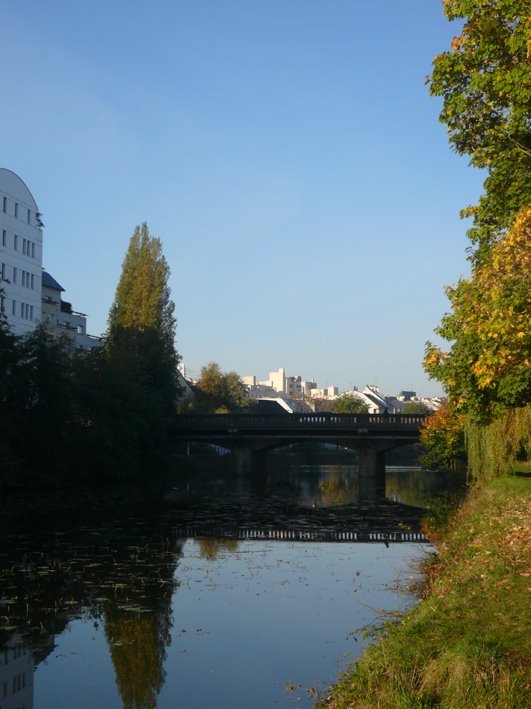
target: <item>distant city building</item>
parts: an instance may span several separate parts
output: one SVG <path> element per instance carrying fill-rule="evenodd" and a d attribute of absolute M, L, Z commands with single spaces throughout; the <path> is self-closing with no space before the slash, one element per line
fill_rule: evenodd
<path fill-rule="evenodd" d="M 382 395 L 378 386 L 374 385 L 368 385 L 361 391 L 353 389 L 344 393 L 345 395 L 352 396 L 359 399 L 368 406 L 368 413 L 375 414 L 383 413 L 387 411 L 390 413 L 397 413 L 398 409 L 390 402 L 388 398 Z"/>
<path fill-rule="evenodd" d="M 339 391 L 337 387 L 331 386 L 324 389 L 318 389 L 315 381 L 303 381 L 300 375 L 291 376 L 287 376 L 284 368 L 281 368 L 276 371 L 269 371 L 269 379 L 258 382 L 256 376 L 252 375 L 246 375 L 242 377 L 242 381 L 248 388 L 248 393 L 251 398 L 261 398 L 265 396 L 269 396 L 274 392 L 278 394 L 284 394 L 288 397 L 296 400 L 301 399 L 314 397 L 321 398 L 333 398 L 337 396 Z"/>
<path fill-rule="evenodd" d="M 268 385 L 258 384 L 252 385 L 246 385 L 246 392 L 248 397 L 252 399 L 257 399 L 274 397 L 278 394 L 272 387 Z"/>
<path fill-rule="evenodd" d="M 416 392 L 414 391 L 400 391 L 397 397 L 396 397 L 399 401 L 403 401 L 407 402 L 412 400 L 416 398 Z"/>
<path fill-rule="evenodd" d="M 318 399 L 333 400 L 337 398 L 339 394 L 338 387 L 332 386 L 322 388 L 316 388 L 311 389 L 310 394 L 310 398 Z"/>
<path fill-rule="evenodd" d="M 356 397 L 366 404 L 369 413 L 378 414 L 386 412 L 391 413 L 400 413 L 407 402 L 418 401 L 423 403 L 431 410 L 436 410 L 445 399 L 441 397 L 418 398 L 415 391 L 403 390 L 396 396 L 385 396 L 377 385 L 367 385 L 361 391 L 356 387 L 340 394 L 338 387 L 331 385 L 320 389 L 314 380 L 304 380 L 299 376 L 287 376 L 284 367 L 276 371 L 269 372 L 269 379 L 262 381 L 258 381 L 256 376 L 252 375 L 243 376 L 242 380 L 246 388 L 248 397 L 257 400 L 269 400 L 277 397 L 296 402 L 299 411 L 305 411 L 314 410 L 316 406 L 321 408 L 324 401 L 330 402 L 343 395 L 348 395 Z M 306 401 L 310 406 L 305 406 Z"/>
<path fill-rule="evenodd" d="M 302 390 L 303 396 L 307 398 L 312 397 L 312 392 L 317 389 L 317 384 L 315 381 L 311 380 L 306 380 L 302 382 Z"/>
<path fill-rule="evenodd" d="M 42 245 L 43 241 L 41 216 L 36 202 L 26 184 L 14 172 L 0 167 L 0 290 L 0 307 L 13 333 L 17 335 L 22 335 L 33 330 L 41 318 L 41 289 Z"/>

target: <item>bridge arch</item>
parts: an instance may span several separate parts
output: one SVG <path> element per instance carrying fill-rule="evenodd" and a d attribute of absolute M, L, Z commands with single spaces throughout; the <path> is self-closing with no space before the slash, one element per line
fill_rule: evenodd
<path fill-rule="evenodd" d="M 231 450 L 234 457 L 237 471 L 241 474 L 251 474 L 257 457 L 262 456 L 268 451 L 290 444 L 309 441 L 325 443 L 335 443 L 356 451 L 359 457 L 360 494 L 368 498 L 385 496 L 385 452 L 392 449 L 418 441 L 420 430 L 426 415 L 323 414 L 251 415 L 239 414 L 213 414 L 209 415 L 179 415 L 170 432 L 175 441 L 201 441 L 222 446 Z"/>

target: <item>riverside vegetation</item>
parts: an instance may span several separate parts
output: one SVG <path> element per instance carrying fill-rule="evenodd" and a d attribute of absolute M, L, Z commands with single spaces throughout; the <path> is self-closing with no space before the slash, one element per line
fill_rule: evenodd
<path fill-rule="evenodd" d="M 435 332 L 450 343 L 449 352 L 427 342 L 424 366 L 429 375 L 441 381 L 448 395 L 448 404 L 429 419 L 421 438 L 427 449 L 423 463 L 448 468 L 467 463 L 470 485 L 465 502 L 441 524 L 432 513 L 425 522 L 438 551 L 425 564 L 420 604 L 394 624 L 387 624 L 380 638 L 339 681 L 319 705 L 331 709 L 382 707 L 410 709 L 424 707 L 517 709 L 528 705 L 531 685 L 529 628 L 530 548 L 531 352 L 531 135 L 529 119 L 531 92 L 528 40 L 531 30 L 527 2 L 487 0 L 444 0 L 444 11 L 449 20 L 460 20 L 461 34 L 453 40 L 451 50 L 436 56 L 429 81 L 432 94 L 444 98 L 440 120 L 447 125 L 451 144 L 458 153 L 470 155 L 472 165 L 486 170 L 485 191 L 476 206 L 465 208 L 461 216 L 474 218 L 469 232 L 471 276 L 446 289 L 452 307 Z"/>
<path fill-rule="evenodd" d="M 171 469 L 172 449 L 167 432 L 169 423 L 176 413 L 180 391 L 177 375 L 179 356 L 175 348 L 176 321 L 168 283 L 169 271 L 160 240 L 150 235 L 147 224 L 135 228 L 125 256 L 102 347 L 85 352 L 76 349 L 66 337 L 55 338 L 43 324 L 24 336 L 16 336 L 9 329 L 4 314 L 0 315 L 0 491 L 76 486 L 81 483 L 160 482 Z M 243 384 L 235 372 L 223 374 L 214 362 L 202 368 L 194 409 L 200 412 L 242 410 L 248 403 Z"/>
<path fill-rule="evenodd" d="M 422 601 L 396 624 L 387 624 L 384 634 L 340 680 L 320 706 L 335 709 L 374 707 L 404 708 L 423 707 L 475 708 L 486 707 L 527 707 L 531 677 L 529 671 L 529 629 L 528 624 L 530 580 L 529 567 L 530 490 L 528 478 L 512 476 L 499 478 L 473 490 L 444 533 L 439 530 L 438 554 L 427 560 L 423 568 L 425 584 L 421 592 Z"/>

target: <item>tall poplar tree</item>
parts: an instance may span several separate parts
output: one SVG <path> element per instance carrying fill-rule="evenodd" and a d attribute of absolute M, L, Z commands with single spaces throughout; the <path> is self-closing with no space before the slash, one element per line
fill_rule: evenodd
<path fill-rule="evenodd" d="M 176 325 L 174 314 L 174 304 L 170 297 L 168 282 L 170 270 L 163 253 L 160 239 L 150 236 L 147 223 L 135 228 L 123 263 L 121 275 L 109 316 L 106 347 L 110 360 L 133 382 L 149 390 L 166 412 L 172 412 L 179 392 L 176 373 L 179 358 L 174 345 Z"/>

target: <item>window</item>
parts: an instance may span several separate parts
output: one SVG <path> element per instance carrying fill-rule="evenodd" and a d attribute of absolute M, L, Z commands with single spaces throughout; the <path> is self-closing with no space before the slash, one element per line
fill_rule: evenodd
<path fill-rule="evenodd" d="M 14 215 L 15 213 L 15 218 L 18 218 L 19 207 L 18 203 L 15 202 L 15 210 Z"/>
<path fill-rule="evenodd" d="M 31 257 L 34 258 L 35 258 L 35 243 L 32 242 L 31 247 Z"/>
<path fill-rule="evenodd" d="M 18 249 L 18 237 L 15 233 L 14 238 L 14 250 L 17 251 Z"/>
<path fill-rule="evenodd" d="M 0 263 L 0 280 L 5 280 L 5 265 L 4 263 Z"/>
<path fill-rule="evenodd" d="M 7 212 L 7 197 L 4 196 L 3 199 L 3 211 L 4 213 Z"/>
<path fill-rule="evenodd" d="M 17 283 L 18 271 L 18 270 L 15 266 L 13 269 L 13 283 Z"/>
<path fill-rule="evenodd" d="M 30 224 L 31 222 L 31 212 L 29 208 L 28 207 L 27 214 L 27 223 Z"/>
<path fill-rule="evenodd" d="M 6 246 L 7 239 L 7 235 L 6 230 L 3 230 L 2 233 L 2 245 L 5 246 Z"/>
<path fill-rule="evenodd" d="M 34 281 L 34 274 L 31 274 L 30 286 L 32 290 L 33 289 L 35 288 Z"/>
<path fill-rule="evenodd" d="M 29 309 L 30 311 L 30 320 L 33 321 L 34 317 L 33 318 L 34 312 L 34 306 L 32 305 L 31 304 Z"/>
<path fill-rule="evenodd" d="M 16 316 L 16 302 L 17 301 L 13 300 L 12 305 L 12 315 L 15 316 Z"/>

